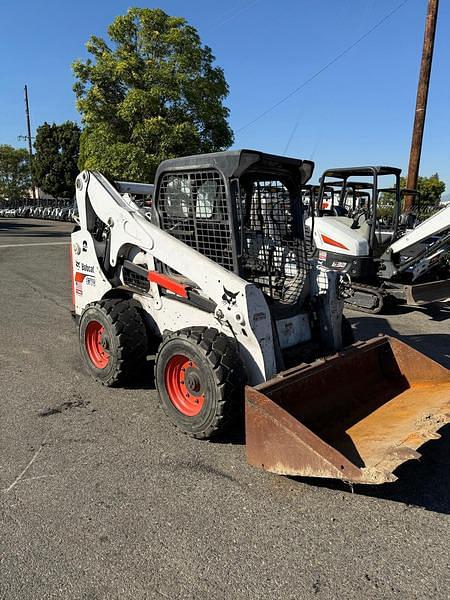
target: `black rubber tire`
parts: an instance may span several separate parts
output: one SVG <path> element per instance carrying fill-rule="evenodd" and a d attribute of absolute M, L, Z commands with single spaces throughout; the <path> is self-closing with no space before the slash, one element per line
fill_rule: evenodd
<path fill-rule="evenodd" d="M 342 344 L 344 348 L 351 345 L 355 342 L 355 338 L 353 329 L 352 329 L 350 321 L 343 315 L 342 318 L 341 328 L 342 336 Z"/>
<path fill-rule="evenodd" d="M 85 307 L 79 322 L 79 338 L 81 354 L 84 362 L 93 378 L 108 387 L 116 386 L 128 382 L 142 369 L 147 353 L 147 335 L 144 323 L 135 301 L 120 299 L 105 299 Z M 99 322 L 104 328 L 109 346 L 109 360 L 106 368 L 97 368 L 91 360 L 86 349 L 86 328 L 91 320 Z"/>
<path fill-rule="evenodd" d="M 198 439 L 208 439 L 222 435 L 234 425 L 238 425 L 239 419 L 243 414 L 245 377 L 245 371 L 234 340 L 212 328 L 194 327 L 174 332 L 164 339 L 159 348 L 155 362 L 155 381 L 162 408 L 172 423 L 182 430 L 185 434 Z M 169 360 L 178 353 L 187 357 L 195 363 L 200 374 L 205 398 L 201 411 L 196 416 L 186 416 L 171 401 L 165 383 L 165 371 Z"/>

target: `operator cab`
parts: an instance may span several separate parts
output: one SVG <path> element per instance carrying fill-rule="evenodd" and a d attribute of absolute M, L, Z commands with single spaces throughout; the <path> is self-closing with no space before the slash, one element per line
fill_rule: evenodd
<path fill-rule="evenodd" d="M 400 169 L 386 166 L 369 166 L 333 169 L 325 171 L 321 178 L 315 216 L 326 217 L 338 219 L 340 223 L 349 227 L 355 234 L 357 233 L 367 241 L 371 255 L 380 255 L 398 236 L 399 217 L 401 208 L 400 183 Z M 392 185 L 384 187 L 388 181 Z"/>
<path fill-rule="evenodd" d="M 308 263 L 306 253 L 303 225 L 302 189 L 312 174 L 314 162 L 271 155 L 249 150 L 241 150 L 187 157 L 165 161 L 160 166 L 156 175 L 156 193 L 152 216 L 161 228 L 215 262 L 260 287 L 269 302 L 295 305 L 300 301 L 307 286 Z"/>

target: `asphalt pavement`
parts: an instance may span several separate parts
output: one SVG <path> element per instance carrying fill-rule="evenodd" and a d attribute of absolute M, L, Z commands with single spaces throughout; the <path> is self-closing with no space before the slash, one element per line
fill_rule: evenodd
<path fill-rule="evenodd" d="M 257 470 L 246 464 L 244 448 L 240 443 L 209 443 L 188 438 L 169 424 L 160 408 L 150 373 L 132 389 L 106 389 L 89 378 L 80 361 L 76 328 L 69 311 L 70 290 L 68 249 L 71 224 L 0 218 L 0 600 L 37 599 L 235 599 L 445 599 L 449 598 L 450 431 L 422 448 L 422 459 L 401 466 L 397 483 L 351 489 L 345 483 L 292 479 Z M 402 309 L 393 317 L 348 313 L 358 338 L 367 338 L 382 332 L 399 337 L 450 368 L 450 304 L 444 303 L 423 310 Z"/>

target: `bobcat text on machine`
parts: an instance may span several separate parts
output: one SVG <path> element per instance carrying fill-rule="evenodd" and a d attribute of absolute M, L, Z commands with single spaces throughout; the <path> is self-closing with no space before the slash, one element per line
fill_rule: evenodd
<path fill-rule="evenodd" d="M 386 166 L 357 167 L 329 169 L 322 174 L 316 208 L 306 222 L 306 226 L 312 233 L 313 254 L 323 265 L 345 272 L 351 277 L 354 294 L 345 301 L 348 306 L 364 312 L 376 313 L 382 310 L 386 299 L 392 297 L 404 300 L 411 305 L 442 300 L 450 297 L 450 274 L 447 261 L 450 248 L 450 205 L 436 213 L 410 230 L 402 228 L 401 210 L 400 169 Z M 394 199 L 392 221 L 388 224 L 379 216 L 383 193 L 390 193 Z M 394 179 L 394 186 L 387 188 L 380 185 L 389 178 Z M 362 182 L 355 178 L 368 178 L 369 181 Z"/>
<path fill-rule="evenodd" d="M 301 198 L 302 187 L 312 175 L 313 162 L 275 156 L 247 149 L 166 160 L 157 169 L 154 187 L 136 189 L 152 195 L 152 209 L 140 208 L 131 200 L 134 184 L 113 185 L 98 172 L 82 171 L 76 182 L 79 223 L 72 235 L 73 303 L 78 323 L 81 354 L 91 375 L 106 386 L 116 385 L 133 378 L 151 353 L 155 354 L 155 381 L 162 406 L 169 419 L 186 433 L 197 438 L 214 438 L 237 423 L 245 403 L 247 457 L 250 463 L 276 473 L 335 478 L 364 483 L 379 483 L 396 479 L 392 472 L 403 461 L 417 456 L 416 450 L 445 423 L 450 393 L 450 372 L 397 340 L 384 337 L 357 344 L 333 356 L 305 365 L 305 345 L 315 341 L 321 348 L 321 356 L 337 351 L 352 341 L 348 323 L 342 317 L 345 276 L 306 258 Z"/>

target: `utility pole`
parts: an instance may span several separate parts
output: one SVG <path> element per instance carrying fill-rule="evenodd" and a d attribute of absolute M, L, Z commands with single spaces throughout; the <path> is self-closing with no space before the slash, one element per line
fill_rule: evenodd
<path fill-rule="evenodd" d="M 27 85 L 24 86 L 25 101 L 25 105 L 27 125 L 27 132 L 28 146 L 30 162 L 30 167 L 32 187 L 32 195 L 33 199 L 36 199 L 34 183 L 33 182 L 33 177 L 32 164 L 33 160 L 32 141 L 30 119 L 29 106 Z"/>
<path fill-rule="evenodd" d="M 433 54 L 439 0 L 428 0 L 428 6 L 424 36 L 423 49 L 417 93 L 415 115 L 411 145 L 408 173 L 407 184 L 407 189 L 416 189 L 417 185 L 421 154 L 429 85 Z M 406 196 L 404 209 L 406 213 L 412 210 L 413 196 Z"/>

